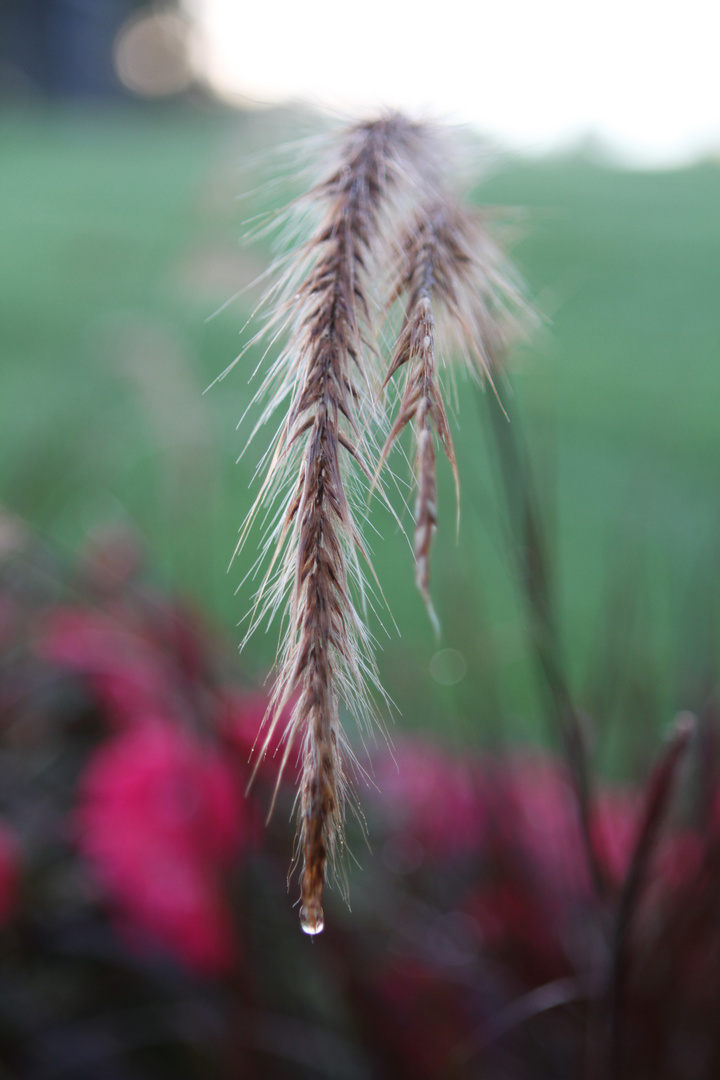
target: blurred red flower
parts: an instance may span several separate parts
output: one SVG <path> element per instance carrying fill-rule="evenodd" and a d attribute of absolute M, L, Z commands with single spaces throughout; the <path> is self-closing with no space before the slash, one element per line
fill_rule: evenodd
<path fill-rule="evenodd" d="M 286 744 L 283 738 L 292 709 L 292 703 L 288 705 L 279 718 L 272 732 L 265 722 L 268 708 L 268 697 L 260 692 L 250 693 L 228 693 L 225 697 L 225 709 L 219 723 L 220 732 L 237 753 L 242 763 L 248 766 L 248 777 L 255 772 L 258 779 L 274 785 L 277 780 Z M 297 770 L 297 752 L 291 750 L 289 762 L 283 773 L 282 782 L 294 787 Z"/>
<path fill-rule="evenodd" d="M 466 760 L 452 757 L 433 744 L 416 739 L 401 739 L 391 753 L 385 753 L 375 761 L 374 776 L 379 807 L 393 837 L 407 845 L 410 841 L 420 845 L 417 858 L 451 858 L 479 851 L 489 819 L 486 790 L 475 761 L 469 767 Z"/>
<path fill-rule="evenodd" d="M 168 697 L 168 686 L 172 686 L 167 655 L 157 649 L 134 627 L 105 613 L 67 607 L 52 610 L 41 624 L 35 649 L 42 658 L 85 677 L 103 708 L 103 714 L 116 723 L 124 724 L 137 713 L 156 712 L 165 708 Z"/>
<path fill-rule="evenodd" d="M 554 893 L 571 897 L 589 897 L 591 882 L 585 846 L 582 835 L 577 799 L 568 769 L 560 762 L 539 754 L 516 754 L 512 758 L 499 762 L 488 778 L 493 794 L 491 846 L 506 859 L 534 868 Z M 593 803 L 590 830 L 594 848 L 602 870 L 612 884 L 619 884 L 625 877 L 636 838 L 639 803 L 635 793 L 605 790 L 597 793 Z"/>
<path fill-rule="evenodd" d="M 106 741 L 90 759 L 80 783 L 80 801 L 75 815 L 79 849 L 89 862 L 123 930 L 136 938 L 140 935 L 163 947 L 199 974 L 216 975 L 231 969 L 236 958 L 237 942 L 222 883 L 223 876 L 248 840 L 248 812 L 235 775 L 216 750 L 164 719 L 149 718 Z"/>

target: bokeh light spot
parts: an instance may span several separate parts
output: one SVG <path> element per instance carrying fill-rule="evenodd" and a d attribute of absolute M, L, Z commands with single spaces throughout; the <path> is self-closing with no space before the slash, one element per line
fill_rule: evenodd
<path fill-rule="evenodd" d="M 135 15 L 125 22 L 117 34 L 114 49 L 114 61 L 117 74 L 123 85 L 132 92 L 140 96 L 152 98 L 167 97 L 183 92 L 192 84 L 194 75 L 190 61 L 190 28 L 186 20 L 180 16 L 172 13 L 150 14 L 141 13 Z"/>
<path fill-rule="evenodd" d="M 436 652 L 431 659 L 429 665 L 430 674 L 435 681 L 443 685 L 454 685 L 462 680 L 467 670 L 467 666 L 464 656 L 455 649 L 448 648 Z"/>

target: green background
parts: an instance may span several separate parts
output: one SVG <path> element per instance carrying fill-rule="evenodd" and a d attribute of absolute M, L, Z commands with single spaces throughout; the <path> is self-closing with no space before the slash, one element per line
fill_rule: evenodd
<path fill-rule="evenodd" d="M 283 202 L 299 183 L 291 164 L 289 182 L 278 184 L 270 150 L 303 126 L 302 118 L 281 113 L 233 114 L 196 110 L 120 109 L 102 112 L 6 112 L 0 122 L 0 429 L 3 502 L 70 558 L 94 528 L 108 522 L 127 523 L 143 536 L 156 580 L 191 598 L 236 642 L 253 592 L 249 583 L 235 590 L 255 557 L 252 543 L 226 572 L 239 527 L 251 502 L 253 469 L 264 446 L 263 433 L 237 466 L 250 426 L 235 427 L 252 394 L 247 379 L 259 356 L 251 349 L 225 380 L 202 393 L 249 339 L 244 325 L 259 293 L 253 281 L 269 262 L 269 241 L 243 244 L 244 220 Z M 514 353 L 501 395 L 511 398 L 515 427 L 527 443 L 549 537 L 567 663 L 576 700 L 593 718 L 601 762 L 624 774 L 656 753 L 658 736 L 679 707 L 701 708 L 715 659 L 720 375 L 720 166 L 712 161 L 674 172 L 623 172 L 580 153 L 541 161 L 496 157 L 472 198 L 509 209 L 515 260 L 545 321 L 532 340 Z M 433 587 L 444 638 L 436 643 L 414 586 L 409 545 L 382 507 L 375 507 L 374 563 L 399 633 L 388 615 L 379 629 L 381 678 L 398 707 L 394 725 L 433 729 L 451 741 L 545 738 L 497 479 L 492 467 L 484 396 L 461 378 L 455 440 L 462 485 L 462 521 L 456 540 L 452 480 L 445 462 L 440 465 L 440 527 L 433 553 Z M 278 631 L 256 634 L 239 661 L 247 677 L 263 678 L 274 654 Z M 461 653 L 467 673 L 448 687 L 458 657 L 436 654 L 447 647 Z M 401 480 L 409 476 L 401 454 L 392 458 Z M 243 287 L 246 291 L 208 319 Z"/>

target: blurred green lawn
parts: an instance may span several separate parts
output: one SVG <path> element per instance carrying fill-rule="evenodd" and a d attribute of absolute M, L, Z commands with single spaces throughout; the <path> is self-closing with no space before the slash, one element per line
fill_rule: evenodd
<path fill-rule="evenodd" d="M 276 117 L 140 109 L 91 114 L 5 112 L 0 123 L 0 294 L 2 501 L 70 554 L 99 523 L 122 520 L 141 530 L 159 579 L 195 598 L 233 636 L 253 593 L 248 584 L 233 594 L 255 556 L 251 546 L 226 570 L 250 497 L 248 488 L 263 439 L 235 466 L 249 429 L 234 430 L 251 394 L 246 381 L 258 357 L 252 353 L 204 397 L 201 393 L 242 347 L 240 333 L 257 293 L 251 290 L 205 321 L 264 268 L 268 246 L 242 247 L 243 219 L 277 198 L 269 187 L 242 202 L 235 197 L 260 182 L 263 172 L 251 156 L 293 124 Z M 661 729 L 679 704 L 694 705 L 692 677 L 715 658 L 708 623 L 715 606 L 720 446 L 720 166 L 710 163 L 677 172 L 624 173 L 578 157 L 530 162 L 504 161 L 475 192 L 480 200 L 511 207 L 522 234 L 513 252 L 548 323 L 513 359 L 510 383 L 542 493 L 553 547 L 567 653 L 579 702 L 595 714 L 607 747 L 647 745 L 647 723 Z M 376 568 L 401 636 L 386 614 L 379 633 L 382 677 L 403 715 L 396 723 L 437 728 L 448 738 L 537 737 L 540 726 L 520 608 L 509 565 L 502 506 L 490 466 L 481 396 L 461 382 L 457 449 L 463 488 L 461 530 L 455 543 L 453 494 L 448 469 L 441 469 L 441 526 L 433 555 L 434 589 L 445 636 L 437 645 L 414 589 L 409 546 L 381 506 L 374 511 Z M 278 631 L 255 637 L 242 657 L 248 674 L 258 678 L 272 661 Z M 445 647 L 462 653 L 468 673 L 453 686 L 442 684 L 444 657 L 432 658 Z"/>

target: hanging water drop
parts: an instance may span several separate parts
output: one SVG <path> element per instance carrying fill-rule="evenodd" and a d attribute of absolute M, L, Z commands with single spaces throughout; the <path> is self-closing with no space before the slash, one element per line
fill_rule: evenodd
<path fill-rule="evenodd" d="M 324 927 L 324 917 L 322 907 L 318 904 L 313 904 L 309 905 L 303 905 L 300 910 L 300 922 L 301 928 L 306 934 L 314 936 L 322 932 Z"/>

